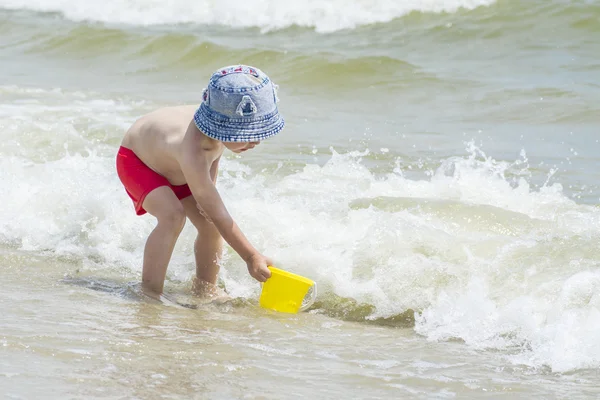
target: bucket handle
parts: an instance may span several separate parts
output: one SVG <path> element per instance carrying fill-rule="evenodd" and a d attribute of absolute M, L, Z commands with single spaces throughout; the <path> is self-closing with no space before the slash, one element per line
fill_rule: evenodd
<path fill-rule="evenodd" d="M 317 286 L 316 281 L 312 286 L 312 293 L 311 298 L 307 304 L 301 307 L 300 306 L 299 312 L 305 311 L 307 309 L 313 305 L 316 299 L 317 295 Z"/>

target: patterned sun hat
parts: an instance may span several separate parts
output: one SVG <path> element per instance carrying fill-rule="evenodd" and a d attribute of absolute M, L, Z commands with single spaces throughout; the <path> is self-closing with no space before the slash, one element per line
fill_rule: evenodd
<path fill-rule="evenodd" d="M 215 72 L 210 78 L 208 86 L 203 93 L 203 101 L 193 117 L 198 129 L 210 138 L 225 142 L 247 142 L 260 141 L 277 134 L 283 129 L 285 123 L 277 108 L 278 99 L 276 92 L 277 87 L 266 74 L 256 68 L 243 65 L 223 67 Z"/>

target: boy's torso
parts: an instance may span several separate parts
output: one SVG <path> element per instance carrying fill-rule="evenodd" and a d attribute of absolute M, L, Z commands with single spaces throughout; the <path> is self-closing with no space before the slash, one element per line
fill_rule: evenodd
<path fill-rule="evenodd" d="M 121 145 L 133 151 L 147 166 L 168 179 L 172 185 L 181 185 L 187 183 L 178 161 L 183 142 L 189 127 L 193 122 L 193 115 L 196 110 L 196 106 L 179 106 L 159 109 L 143 116 L 136 121 L 126 133 Z M 214 160 L 219 158 L 223 151 L 223 147 L 220 143 L 214 154 Z M 207 140 L 213 142 L 210 138 L 197 131 L 199 140 Z"/>

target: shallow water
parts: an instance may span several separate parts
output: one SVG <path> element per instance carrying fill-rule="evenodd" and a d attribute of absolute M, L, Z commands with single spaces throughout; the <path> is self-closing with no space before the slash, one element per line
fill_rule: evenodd
<path fill-rule="evenodd" d="M 200 398 L 220 399 L 241 398 L 386 398 L 409 397 L 419 398 L 484 397 L 488 395 L 530 398 L 592 398 L 598 395 L 595 369 L 564 374 L 507 363 L 503 354 L 468 347 L 461 341 L 426 341 L 409 328 L 394 328 L 343 321 L 312 312 L 290 316 L 263 311 L 249 304 L 202 305 L 195 310 L 178 306 L 174 303 L 160 303 L 141 298 L 127 283 L 116 277 L 96 279 L 96 286 L 103 286 L 102 290 L 61 282 L 58 270 L 72 270 L 73 266 L 60 261 L 6 250 L 2 257 L 5 288 L 2 293 L 2 357 L 0 373 L 5 397 L 10 398 Z M 186 299 L 185 289 L 180 288 L 171 294 Z M 518 353 L 521 349 L 513 348 L 510 353 Z"/>
<path fill-rule="evenodd" d="M 208 3 L 159 3 L 143 0 L 88 2 L 0 0 L 0 275 L 3 285 L 0 291 L 0 388 L 6 398 L 409 398 L 596 398 L 600 353 L 600 160 L 599 155 L 600 5 L 597 1 L 451 1 L 323 3 L 234 2 L 227 9 Z M 227 153 L 217 185 L 229 209 L 250 240 L 281 267 L 311 277 L 319 284 L 319 298 L 308 312 L 291 316 L 266 312 L 257 306 L 260 287 L 247 274 L 244 263 L 227 248 L 219 282 L 234 299 L 224 304 L 206 304 L 191 296 L 193 228 L 185 226 L 167 275 L 166 298 L 162 303 L 141 296 L 138 290 L 144 241 L 154 224 L 151 217 L 137 217 L 114 171 L 114 156 L 124 131 L 139 115 L 160 106 L 196 102 L 212 70 L 236 62 L 258 65 L 279 84 L 280 108 L 288 123 L 284 132 L 241 157 Z"/>

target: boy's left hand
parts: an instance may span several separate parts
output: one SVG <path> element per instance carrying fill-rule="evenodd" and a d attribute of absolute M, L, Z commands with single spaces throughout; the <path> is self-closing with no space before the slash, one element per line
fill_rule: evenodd
<path fill-rule="evenodd" d="M 265 282 L 271 275 L 271 273 L 267 266 L 272 264 L 271 260 L 259 253 L 256 253 L 248 258 L 246 261 L 249 273 L 255 279 L 260 282 Z"/>

